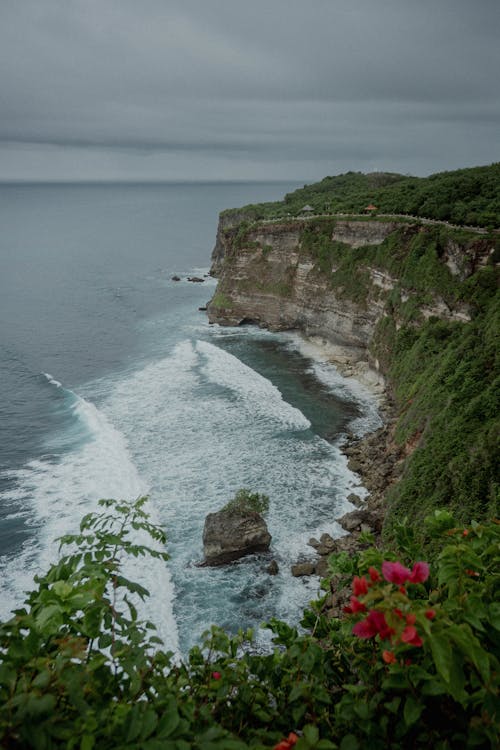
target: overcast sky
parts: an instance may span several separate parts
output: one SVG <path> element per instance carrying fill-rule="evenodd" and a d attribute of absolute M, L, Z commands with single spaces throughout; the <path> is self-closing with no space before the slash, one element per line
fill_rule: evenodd
<path fill-rule="evenodd" d="M 310 181 L 349 170 L 382 170 L 423 175 L 442 170 L 489 163 L 500 160 L 500 0 L 0 0 L 0 179 L 283 179 Z"/>

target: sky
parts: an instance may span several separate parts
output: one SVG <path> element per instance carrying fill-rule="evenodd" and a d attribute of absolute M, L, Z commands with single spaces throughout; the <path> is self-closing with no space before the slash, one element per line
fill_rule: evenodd
<path fill-rule="evenodd" d="M 419 175 L 500 161 L 500 0 L 0 0 L 0 180 L 285 180 L 307 182 L 348 171 L 393 171 Z"/>

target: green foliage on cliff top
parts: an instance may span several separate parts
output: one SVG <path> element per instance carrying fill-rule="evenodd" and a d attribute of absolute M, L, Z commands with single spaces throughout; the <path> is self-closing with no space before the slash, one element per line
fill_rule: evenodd
<path fill-rule="evenodd" d="M 102 501 L 107 513 L 90 515 L 81 522 L 80 534 L 63 539 L 67 553 L 43 575 L 13 618 L 0 624 L 0 745 L 11 750 L 126 750 L 290 750 L 387 750 L 473 748 L 484 750 L 498 748 L 500 721 L 499 685 L 500 655 L 499 556 L 500 525 L 491 523 L 456 529 L 449 514 L 434 515 L 427 524 L 430 533 L 439 535 L 442 552 L 429 570 L 409 529 L 399 528 L 399 548 L 383 551 L 373 548 L 342 562 L 343 584 L 352 586 L 350 613 L 340 619 L 328 619 L 323 612 L 327 599 L 316 602 L 304 614 L 305 633 L 276 620 L 269 624 L 275 648 L 267 654 L 253 649 L 251 630 L 231 636 L 214 626 L 183 662 L 164 652 L 152 624 L 139 621 L 133 597 L 147 598 L 149 592 L 124 576 L 122 566 L 124 555 L 163 557 L 164 532 L 148 522 L 142 497 L 137 503 Z M 133 543 L 134 529 L 151 536 L 159 549 Z"/>
<path fill-rule="evenodd" d="M 450 222 L 459 225 L 500 227 L 500 162 L 490 165 L 439 173 L 423 178 L 384 173 L 365 174 L 353 172 L 326 178 L 319 182 L 302 188 L 286 195 L 283 201 L 245 206 L 244 210 L 249 220 L 268 218 L 279 218 L 298 215 L 306 204 L 310 205 L 316 213 L 363 213 L 368 205 L 374 204 L 381 214 L 405 214 Z"/>

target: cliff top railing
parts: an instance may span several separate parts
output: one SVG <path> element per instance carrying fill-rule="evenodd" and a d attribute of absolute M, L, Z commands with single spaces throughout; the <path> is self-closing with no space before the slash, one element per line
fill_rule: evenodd
<path fill-rule="evenodd" d="M 406 214 L 386 214 L 378 213 L 372 216 L 367 214 L 339 213 L 321 213 L 323 214 L 294 215 L 290 214 L 285 216 L 268 219 L 260 219 L 258 223 L 267 224 L 280 223 L 284 221 L 309 221 L 318 219 L 339 218 L 352 220 L 375 221 L 379 219 L 398 220 L 402 223 L 419 223 L 429 225 L 433 225 L 444 226 L 453 229 L 470 231 L 479 234 L 488 234 L 492 231 L 496 233 L 500 233 L 499 229 L 488 230 L 488 228 L 465 225 L 456 225 L 444 220 L 438 220 Z"/>

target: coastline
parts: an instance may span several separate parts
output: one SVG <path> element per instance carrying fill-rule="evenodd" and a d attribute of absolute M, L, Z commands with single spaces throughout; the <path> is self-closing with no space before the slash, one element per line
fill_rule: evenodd
<path fill-rule="evenodd" d="M 334 345 L 324 339 L 293 332 L 293 336 L 303 354 L 318 364 L 333 365 L 340 376 L 352 387 L 354 391 L 364 389 L 373 397 L 381 425 L 364 431 L 349 431 L 340 446 L 342 453 L 347 457 L 349 469 L 359 475 L 361 482 L 367 493 L 363 498 L 353 494 L 347 497 L 355 509 L 335 519 L 347 533 L 334 539 L 325 533 L 319 540 L 312 538 L 308 543 L 317 556 L 292 566 L 292 573 L 296 576 L 316 576 L 329 579 L 329 591 L 325 603 L 325 611 L 330 616 L 338 618 L 351 593 L 339 586 L 339 578 L 329 575 L 328 559 L 331 554 L 343 552 L 352 554 L 369 545 L 363 542 L 362 534 L 369 532 L 376 544 L 380 544 L 386 508 L 385 495 L 390 486 L 397 482 L 402 472 L 406 452 L 394 443 L 396 410 L 384 377 L 369 363 L 368 359 L 353 358 L 349 348 Z"/>

